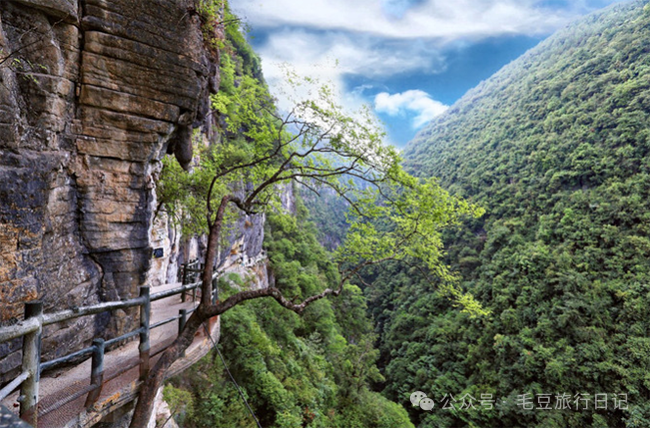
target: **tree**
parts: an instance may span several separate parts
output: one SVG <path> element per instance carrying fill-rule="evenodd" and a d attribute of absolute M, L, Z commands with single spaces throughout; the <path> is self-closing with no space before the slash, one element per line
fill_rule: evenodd
<path fill-rule="evenodd" d="M 235 85 L 213 97 L 213 109 L 224 118 L 222 142 L 202 149 L 199 163 L 191 174 L 183 174 L 178 167 L 169 166 L 166 173 L 175 175 L 173 180 L 162 180 L 161 195 L 166 206 L 177 215 L 185 215 L 190 226 L 208 231 L 208 237 L 199 305 L 176 340 L 161 356 L 142 385 L 131 427 L 144 427 L 150 418 L 154 394 L 162 384 L 165 371 L 191 343 L 195 333 L 208 318 L 222 314 L 242 302 L 263 297 L 271 297 L 285 308 L 300 314 L 310 304 L 329 295 L 339 295 L 348 281 L 358 276 L 362 268 L 389 260 L 406 259 L 418 260 L 422 268 L 433 272 L 443 280 L 440 287 L 466 310 L 478 313 L 482 310 L 473 299 L 455 286 L 453 278 L 439 261 L 442 251 L 439 229 L 459 220 L 462 215 L 480 215 L 480 210 L 460 199 L 450 196 L 432 180 L 420 181 L 405 173 L 400 166 L 400 157 L 396 149 L 382 144 L 382 135 L 367 108 L 350 117 L 333 100 L 333 94 L 327 86 L 320 87 L 314 99 L 298 101 L 286 115 L 278 114 L 265 86 L 253 77 L 244 75 Z M 291 301 L 276 287 L 238 292 L 224 300 L 212 303 L 212 281 L 220 241 L 229 218 L 244 214 L 249 215 L 279 208 L 277 186 L 292 182 L 316 193 L 323 187 L 329 187 L 349 203 L 351 228 L 347 238 L 333 256 L 339 265 L 340 279 L 337 287 L 328 288 L 299 302 Z M 181 179 L 186 189 L 165 189 L 164 185 Z M 289 79 L 302 84 L 294 76 Z"/>

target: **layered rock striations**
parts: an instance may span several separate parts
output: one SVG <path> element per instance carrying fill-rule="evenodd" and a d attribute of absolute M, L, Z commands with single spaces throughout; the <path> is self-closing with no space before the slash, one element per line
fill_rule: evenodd
<path fill-rule="evenodd" d="M 191 127 L 203 121 L 208 110 L 208 92 L 216 90 L 217 68 L 203 42 L 200 24 L 191 0 L 19 0 L 0 3 L 0 223 L 0 320 L 6 324 L 21 318 L 24 301 L 43 299 L 46 311 L 134 297 L 145 280 L 151 263 L 150 231 L 155 204 L 153 191 L 161 158 L 167 151 L 175 153 L 182 164 L 191 160 Z M 106 329 L 113 333 L 130 329 L 135 324 L 133 314 L 115 313 L 110 316 L 86 317 L 45 332 L 44 353 L 47 358 L 70 351 Z M 0 383 L 8 378 L 20 360 L 19 342 L 0 345 Z"/>

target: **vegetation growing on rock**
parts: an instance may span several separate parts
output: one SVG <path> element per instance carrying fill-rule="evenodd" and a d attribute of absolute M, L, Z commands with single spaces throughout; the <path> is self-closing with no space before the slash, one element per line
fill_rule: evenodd
<path fill-rule="evenodd" d="M 404 408 L 369 390 L 369 382 L 383 380 L 375 364 L 379 352 L 373 348 L 374 335 L 371 321 L 366 312 L 365 298 L 357 287 L 349 284 L 341 296 L 333 300 L 322 300 L 312 305 L 300 316 L 274 304 L 257 301 L 236 308 L 223 316 L 220 347 L 230 371 L 243 391 L 262 426 L 267 427 L 413 427 Z M 299 200 L 297 218 L 288 214 L 272 213 L 267 220 L 266 248 L 271 260 L 271 268 L 284 290 L 300 300 L 316 293 L 323 282 L 335 287 L 339 274 L 335 265 L 317 241 L 313 227 L 305 218 L 307 213 Z M 187 373 L 175 379 L 171 388 L 181 387 L 192 392 L 192 398 L 183 397 L 177 400 L 185 406 L 184 427 L 211 427 L 215 426 L 244 427 L 253 426 L 253 421 L 219 358 L 214 354 Z"/>
<path fill-rule="evenodd" d="M 333 319 L 326 297 L 355 292 L 340 304 L 359 304 L 358 290 L 348 284 L 365 267 L 407 258 L 439 278 L 438 289 L 441 294 L 473 315 L 484 313 L 472 296 L 459 289 L 454 278 L 440 262 L 442 251 L 441 230 L 467 216 L 478 216 L 483 211 L 441 189 L 434 180 L 417 179 L 403 171 L 396 148 L 382 144 L 383 134 L 367 109 L 349 115 L 335 101 L 329 86 L 316 87 L 312 98 L 297 99 L 289 112 L 278 112 L 262 80 L 253 75 L 257 69 L 249 47 L 241 48 L 241 35 L 228 30 L 217 45 L 221 47 L 223 73 L 219 92 L 212 97 L 212 113 L 219 117 L 218 142 L 200 147 L 193 167 L 187 172 L 167 162 L 159 184 L 159 196 L 163 206 L 184 224 L 208 234 L 205 262 L 201 277 L 201 301 L 174 343 L 163 352 L 141 387 L 131 426 L 141 428 L 149 421 L 152 399 L 163 380 L 164 371 L 183 353 L 204 321 L 233 309 L 242 317 L 244 329 L 231 331 L 236 344 L 230 353 L 250 354 L 249 360 L 235 359 L 236 363 L 249 364 L 255 369 L 241 368 L 264 422 L 278 427 L 319 426 L 409 426 L 399 407 L 368 391 L 367 382 L 379 373 L 373 366 L 375 351 L 362 320 Z M 267 287 L 251 289 L 243 285 L 231 294 L 212 301 L 213 273 L 218 267 L 218 248 L 231 220 L 238 217 L 265 214 L 274 219 L 272 233 L 282 236 L 268 245 L 275 281 Z M 299 229 L 290 219 L 277 213 L 283 211 L 279 188 L 297 185 L 316 193 L 326 187 L 350 204 L 349 229 L 342 244 L 331 255 L 318 246 L 311 232 Z M 261 332 L 257 319 L 263 320 L 267 310 L 281 320 L 277 330 Z M 273 298 L 256 305 L 260 314 L 236 308 L 244 302 L 264 297 Z M 300 314 L 309 309 L 304 328 L 296 326 L 296 319 L 281 313 L 288 310 Z M 319 398 L 300 396 L 322 388 L 333 390 Z M 288 75 L 289 82 L 312 83 L 312 79 Z M 315 365 L 315 378 L 307 378 L 304 371 Z M 281 358 L 272 358 L 283 345 L 288 353 Z M 317 421 L 314 411 L 334 413 Z M 197 421 L 212 416 L 194 412 Z M 292 349 L 308 359 L 299 362 Z M 317 345 L 316 331 L 322 339 L 322 351 Z M 255 355 L 269 353 L 263 362 Z M 356 337 L 342 337 L 344 329 Z M 285 369 L 280 362 L 293 366 L 293 370 Z M 364 314 L 363 307 L 357 307 L 355 313 Z M 361 322 L 355 334 L 353 322 Z M 359 187 L 352 177 L 366 185 Z"/>

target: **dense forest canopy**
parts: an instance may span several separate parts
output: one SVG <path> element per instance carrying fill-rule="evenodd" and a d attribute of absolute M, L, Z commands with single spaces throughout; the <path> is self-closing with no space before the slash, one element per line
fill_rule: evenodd
<path fill-rule="evenodd" d="M 362 281 L 339 301 L 323 301 L 306 312 L 303 319 L 257 302 L 224 316 L 222 345 L 226 362 L 265 426 L 337 426 L 502 427 L 650 427 L 650 320 L 647 315 L 650 298 L 650 162 L 650 7 L 640 0 L 600 11 L 562 30 L 478 86 L 417 135 L 404 151 L 406 169 L 421 177 L 438 177 L 443 188 L 486 209 L 486 214 L 445 231 L 446 261 L 461 279 L 461 288 L 475 296 L 490 315 L 475 318 L 453 306 L 439 286 L 407 259 L 365 269 Z M 266 243 L 272 267 L 281 282 L 299 298 L 311 293 L 315 282 L 331 283 L 334 272 L 316 238 L 334 250 L 342 241 L 348 225 L 342 219 L 346 204 L 330 192 L 317 197 L 302 191 L 306 207 L 298 200 L 298 218 L 270 215 Z M 188 426 L 248 426 L 252 423 L 220 363 L 205 362 L 190 378 L 176 380 L 166 394 Z M 259 77 L 258 61 L 234 32 L 224 62 L 223 98 L 235 90 L 237 76 Z M 432 410 L 407 405 L 410 421 L 395 402 L 406 405 L 413 391 L 424 391 L 435 403 Z M 228 99 L 216 99 L 217 108 L 226 113 Z M 373 317 L 375 335 L 364 312 Z M 210 390 L 207 403 L 199 398 Z M 315 231 L 307 217 L 317 222 Z"/>
<path fill-rule="evenodd" d="M 221 344 L 226 358 L 219 365 L 216 357 L 200 366 L 195 377 L 185 377 L 167 388 L 167 396 L 186 426 L 249 426 L 256 420 L 264 427 L 412 427 L 404 408 L 371 389 L 371 383 L 383 380 L 375 364 L 378 356 L 372 324 L 360 289 L 350 283 L 364 268 L 392 260 L 407 260 L 439 279 L 435 287 L 450 304 L 477 316 L 484 312 L 471 295 L 460 290 L 457 279 L 442 262 L 442 230 L 469 217 L 481 216 L 483 210 L 449 194 L 433 180 L 417 179 L 404 171 L 397 149 L 382 142 L 383 133 L 367 108 L 349 114 L 332 98 L 333 90 L 308 76 L 285 75 L 290 86 L 310 85 L 306 100 L 298 89 L 290 111 L 278 111 L 259 72 L 259 61 L 242 35 L 239 20 L 224 6 L 224 19 L 220 19 L 222 2 L 215 0 L 200 10 L 209 47 L 219 49 L 221 79 L 218 93 L 211 95 L 212 124 L 193 131 L 194 158 L 186 171 L 174 159 L 166 158 L 157 190 L 160 209 L 164 209 L 187 234 L 208 234 L 201 279 L 201 300 L 172 345 L 157 360 L 141 389 L 130 427 L 146 426 L 154 395 L 163 379 L 162 374 L 184 351 L 204 321 L 222 314 Z M 233 254 L 226 232 L 244 218 L 265 216 L 266 265 L 248 271 L 254 277 L 265 271 L 262 285 L 243 274 L 220 275 L 220 283 L 213 281 L 213 272 L 220 270 L 218 249 Z M 318 242 L 296 188 L 318 194 L 326 189 L 350 205 L 346 217 L 347 232 L 334 251 L 328 252 Z M 219 290 L 219 298 L 211 299 L 213 286 Z M 213 22 L 227 27 L 216 32 Z M 261 297 L 272 297 L 264 302 L 254 302 Z"/>
<path fill-rule="evenodd" d="M 646 427 L 650 425 L 650 203 L 650 7 L 640 0 L 598 12 L 562 30 L 475 88 L 445 114 L 428 125 L 404 150 L 408 170 L 418 175 L 439 177 L 442 186 L 486 208 L 487 214 L 447 233 L 447 261 L 462 275 L 463 283 L 492 313 L 490 317 L 473 319 L 446 306 L 440 297 L 417 280 L 412 269 L 400 264 L 367 273 L 375 286 L 365 291 L 380 335 L 381 363 L 386 378 L 385 391 L 390 398 L 402 401 L 419 389 L 437 401 L 433 411 L 410 408 L 412 419 L 424 427 L 480 426 L 573 427 Z M 475 399 L 474 408 L 443 409 L 440 400 L 451 395 L 458 399 L 468 394 Z M 480 406 L 482 393 L 493 398 L 494 406 Z M 569 407 L 556 405 L 564 394 L 570 395 Z M 541 399 L 550 401 L 550 409 L 540 409 Z M 607 403 L 594 401 L 604 394 Z M 523 404 L 529 398 L 533 408 Z"/>
<path fill-rule="evenodd" d="M 246 395 L 249 403 L 263 427 L 375 427 L 380 428 L 413 427 L 404 408 L 368 388 L 371 382 L 383 380 L 375 364 L 379 353 L 375 348 L 372 322 L 366 313 L 365 299 L 357 286 L 349 285 L 338 299 L 324 299 L 310 306 L 302 317 L 277 305 L 259 301 L 238 307 L 223 316 L 220 345 L 227 366 L 214 354 L 166 387 L 165 394 L 179 421 L 186 427 L 254 427 L 253 420 L 225 370 L 226 366 Z M 316 239 L 316 232 L 306 218 L 308 213 L 298 198 L 296 216 L 276 213 L 269 216 L 266 226 L 265 247 L 270 257 L 270 267 L 278 277 L 281 286 L 297 298 L 303 298 L 316 292 L 323 282 L 334 286 L 339 275 L 335 265 Z M 245 287 L 245 278 L 223 278 L 220 287 L 224 296 L 231 292 L 233 286 Z"/>

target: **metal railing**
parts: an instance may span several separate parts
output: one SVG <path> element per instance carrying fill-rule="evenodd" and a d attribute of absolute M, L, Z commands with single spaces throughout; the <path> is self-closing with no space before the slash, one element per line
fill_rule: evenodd
<path fill-rule="evenodd" d="M 135 336 L 139 336 L 139 353 L 140 381 L 146 377 L 150 368 L 150 359 L 167 348 L 167 345 L 151 356 L 150 337 L 150 330 L 178 320 L 179 324 L 178 334 L 184 328 L 187 317 L 194 309 L 181 309 L 178 315 L 150 325 L 152 302 L 181 293 L 184 303 L 186 293 L 192 290 L 194 299 L 201 282 L 187 283 L 198 275 L 191 275 L 198 271 L 198 261 L 192 261 L 191 264 L 183 265 L 182 276 L 183 285 L 167 290 L 151 294 L 148 286 L 141 286 L 139 297 L 122 301 L 106 302 L 82 307 L 78 307 L 44 315 L 42 301 L 33 301 L 25 304 L 24 320 L 14 325 L 0 328 L 0 343 L 23 337 L 21 374 L 0 390 L 0 400 L 4 399 L 19 387 L 20 417 L 37 428 L 38 419 L 39 387 L 40 375 L 44 371 L 66 363 L 71 363 L 86 355 L 92 354 L 92 365 L 89 385 L 40 411 L 44 414 L 53 409 L 58 408 L 88 393 L 84 407 L 91 407 L 99 398 L 103 384 L 136 366 L 125 367 L 111 375 L 111 379 L 104 379 L 104 356 L 106 347 Z M 139 328 L 109 340 L 94 338 L 91 346 L 46 362 L 41 362 L 42 327 L 80 317 L 125 308 L 140 306 L 140 324 Z M 216 283 L 219 272 L 213 275 L 213 303 L 217 297 Z"/>
<path fill-rule="evenodd" d="M 203 270 L 203 264 L 197 259 L 192 259 L 187 263 L 182 265 L 181 269 L 179 272 L 181 278 L 180 282 L 184 284 L 195 282 L 199 279 L 199 275 Z M 184 302 L 186 301 L 186 292 L 181 293 L 181 301 Z M 196 288 L 192 292 L 192 299 L 194 300 L 196 297 Z"/>

